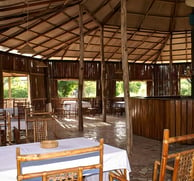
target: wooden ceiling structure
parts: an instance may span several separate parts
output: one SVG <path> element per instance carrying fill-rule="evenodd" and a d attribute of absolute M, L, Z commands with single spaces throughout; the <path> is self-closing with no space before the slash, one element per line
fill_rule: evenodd
<path fill-rule="evenodd" d="M 19 54 L 19 51 L 27 42 L 36 52 L 30 56 L 44 60 L 79 60 L 80 56 L 80 39 L 79 16 L 79 3 L 84 7 L 83 18 L 84 44 L 84 60 L 93 61 L 101 61 L 100 48 L 100 28 L 104 27 L 104 55 L 105 61 L 121 61 L 121 30 L 120 26 L 121 18 L 121 9 L 120 0 L 30 0 L 2 0 L 0 3 L 0 50 L 5 52 Z M 191 27 L 189 21 L 189 16 L 192 12 L 192 8 L 186 5 L 184 0 L 127 0 L 127 18 L 128 62 L 133 63 L 144 63 L 148 64 L 157 63 L 174 63 L 191 62 Z"/>

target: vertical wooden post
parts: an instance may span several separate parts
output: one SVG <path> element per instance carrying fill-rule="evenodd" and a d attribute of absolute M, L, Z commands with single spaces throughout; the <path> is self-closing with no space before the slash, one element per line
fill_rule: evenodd
<path fill-rule="evenodd" d="M 100 31 L 100 35 L 101 51 L 101 86 L 102 90 L 101 88 L 102 92 L 102 110 L 103 122 L 106 122 L 106 100 L 105 83 L 106 85 L 105 80 L 106 82 L 105 77 L 105 67 L 104 52 L 104 28 L 102 25 Z"/>
<path fill-rule="evenodd" d="M 10 100 L 12 98 L 11 93 L 11 77 L 8 77 L 8 96 Z"/>
<path fill-rule="evenodd" d="M 172 31 L 170 34 L 170 57 L 169 72 L 169 81 L 170 81 L 168 85 L 169 85 L 169 93 L 168 91 L 169 96 L 170 96 L 174 95 L 173 88 L 173 83 L 172 70 L 173 72 L 172 67 L 173 60 L 172 53 Z"/>
<path fill-rule="evenodd" d="M 121 44 L 122 62 L 123 75 L 124 89 L 124 97 L 125 103 L 126 121 L 126 128 L 127 142 L 128 142 L 127 146 L 127 150 L 130 156 L 132 154 L 133 138 L 132 120 L 130 119 L 129 100 L 129 75 L 128 60 L 127 41 L 127 8 L 126 10 L 127 5 L 126 0 L 121 0 Z"/>
<path fill-rule="evenodd" d="M 194 98 L 194 8 L 192 8 L 192 14 L 190 16 L 191 32 L 191 58 L 192 56 L 191 61 L 192 70 L 191 73 L 191 96 L 193 100 Z"/>
<path fill-rule="evenodd" d="M 3 86 L 3 77 L 2 64 L 3 59 L 0 57 L 0 108 L 3 108 L 4 106 L 4 99 Z"/>
<path fill-rule="evenodd" d="M 46 111 L 48 112 L 52 112 L 51 96 L 51 87 L 50 72 L 50 67 L 49 66 L 44 68 L 45 69 L 45 73 L 46 77 L 44 78 L 46 78 L 45 82 L 46 86 L 45 85 L 46 89 L 46 101 L 47 99 L 46 106 Z"/>
<path fill-rule="evenodd" d="M 10 112 L 7 112 L 6 118 L 7 120 L 6 119 L 7 123 L 8 137 L 8 143 L 11 144 L 12 137 L 11 124 Z"/>
<path fill-rule="evenodd" d="M 84 65 L 84 41 L 83 24 L 83 8 L 80 4 L 79 7 L 79 14 L 80 18 L 79 22 L 80 32 L 80 53 L 79 70 L 79 81 L 78 98 L 78 110 L 79 126 L 79 131 L 83 131 L 83 121 L 82 104 L 83 87 Z"/>

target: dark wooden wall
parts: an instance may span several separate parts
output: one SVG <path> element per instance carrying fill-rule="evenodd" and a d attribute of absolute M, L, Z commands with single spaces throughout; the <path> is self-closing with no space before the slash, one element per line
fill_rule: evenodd
<path fill-rule="evenodd" d="M 38 68 L 36 67 L 37 63 L 38 60 L 32 58 L 15 55 L 12 54 L 0 53 L 0 61 L 2 64 L 2 66 L 0 71 L 1 79 L 2 77 L 2 72 L 6 72 L 10 73 L 14 72 L 15 73 L 29 75 L 30 81 L 30 89 L 31 101 L 30 99 L 31 104 L 35 106 L 37 110 L 38 109 L 43 110 L 45 109 L 45 103 L 47 99 L 46 91 L 45 86 L 46 82 L 45 81 L 45 68 Z M 3 92 L 0 92 L 1 93 L 0 98 L 1 98 L 1 102 L 3 102 Z M 3 82 L 1 80 L 0 84 L 2 88 L 3 86 Z M 3 104 L 0 106 L 3 107 Z"/>
<path fill-rule="evenodd" d="M 194 118 L 193 114 L 194 108 L 194 104 L 192 100 L 175 99 L 176 97 L 171 98 L 173 99 L 135 99 L 131 98 L 130 102 L 131 118 L 133 122 L 134 133 L 151 138 L 161 139 L 163 128 L 170 128 L 172 134 L 176 135 L 194 132 L 193 120 Z M 49 101 L 49 96 L 50 96 L 54 107 L 58 105 L 62 102 L 57 95 L 57 80 L 62 79 L 78 79 L 79 61 L 54 61 L 46 62 L 49 68 L 38 68 L 36 64 L 38 60 L 32 58 L 0 52 L 0 105 L 2 108 L 3 102 L 3 86 L 2 71 L 28 74 L 30 78 L 31 98 L 32 105 L 35 105 L 37 109 L 41 109 L 45 108 L 45 104 Z M 142 80 L 147 81 L 147 88 L 148 95 L 152 97 L 163 96 L 179 96 L 179 81 L 181 77 L 189 76 L 187 70 L 191 65 L 189 62 L 184 64 L 173 64 L 171 68 L 167 65 L 149 64 L 150 65 L 140 64 L 129 64 L 129 80 Z M 123 99 L 115 97 L 115 82 L 122 79 L 122 70 L 120 62 L 106 62 L 106 82 L 108 89 L 106 90 L 107 98 L 107 104 L 110 105 L 116 100 Z M 88 61 L 84 63 L 84 80 L 97 80 L 97 98 L 100 102 L 101 98 L 100 73 L 101 66 L 100 62 Z M 51 95 L 48 95 L 48 76 L 50 80 Z M 110 106 L 107 106 L 107 111 L 109 111 Z"/>

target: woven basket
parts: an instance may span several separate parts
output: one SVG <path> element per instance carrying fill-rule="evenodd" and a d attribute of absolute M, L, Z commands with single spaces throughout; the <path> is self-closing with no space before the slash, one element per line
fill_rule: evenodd
<path fill-rule="evenodd" d="M 41 142 L 40 145 L 41 148 L 48 148 L 46 149 L 50 148 L 54 148 L 58 147 L 58 141 L 54 140 L 45 140 Z"/>

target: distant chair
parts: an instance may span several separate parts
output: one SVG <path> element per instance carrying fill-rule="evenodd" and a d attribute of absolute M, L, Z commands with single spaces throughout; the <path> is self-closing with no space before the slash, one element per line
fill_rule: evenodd
<path fill-rule="evenodd" d="M 35 112 L 28 112 L 25 117 L 26 125 L 26 136 L 27 142 L 39 142 L 48 139 L 48 120 L 50 120 L 52 119 L 51 114 L 50 112 L 39 112 L 41 113 Z"/>
<path fill-rule="evenodd" d="M 169 145 L 174 143 L 181 142 L 187 142 L 192 139 L 194 139 L 194 134 L 190 134 L 181 136 L 171 137 L 169 135 L 169 130 L 165 128 L 163 138 L 163 145 L 162 150 L 161 161 L 156 160 L 154 164 L 153 177 L 153 181 L 162 181 L 166 180 L 166 178 L 167 172 L 169 176 L 168 179 L 172 181 L 193 181 L 194 179 L 194 148 L 186 147 L 185 147 L 183 151 L 179 150 L 174 150 L 170 151 L 173 153 L 169 153 Z"/>
<path fill-rule="evenodd" d="M 76 118 L 77 112 L 77 106 L 76 102 L 74 103 L 65 103 L 63 104 L 64 108 L 64 114 L 66 118 L 71 118 L 72 116 Z"/>
<path fill-rule="evenodd" d="M 26 117 L 34 108 L 31 106 L 26 104 L 26 107 L 25 104 L 21 103 L 18 103 L 17 106 L 18 113 L 17 117 L 18 121 L 18 125 L 16 128 L 15 126 L 13 131 L 14 137 L 14 141 L 16 144 L 20 144 L 21 143 L 26 142 L 26 129 L 21 129 L 20 122 L 21 124 L 21 120 L 25 120 L 28 118 Z"/>
<path fill-rule="evenodd" d="M 16 117 L 20 116 L 20 119 L 25 117 L 24 116 L 25 110 L 24 112 L 25 107 L 29 107 L 29 102 L 25 99 L 20 99 L 22 100 L 18 99 L 13 99 L 13 115 L 11 116 Z"/>
<path fill-rule="evenodd" d="M 21 130 L 21 120 L 24 120 L 25 118 L 25 111 L 26 107 L 29 107 L 29 102 L 25 99 L 13 99 L 13 116 L 12 114 L 13 118 L 14 118 L 18 120 L 18 123 L 17 127 L 14 128 L 14 135 L 15 143 L 17 143 L 18 144 L 23 142 L 23 140 L 22 140 L 25 134 L 25 130 Z"/>
<path fill-rule="evenodd" d="M 27 179 L 39 177 L 41 177 L 43 181 L 66 181 L 64 180 L 72 181 L 82 181 L 83 179 L 83 172 L 86 171 L 99 169 L 99 181 L 103 181 L 103 147 L 104 141 L 102 138 L 99 145 L 91 147 L 79 149 L 56 152 L 38 154 L 21 155 L 20 150 L 19 146 L 16 150 L 17 170 L 17 180 L 20 181 Z M 74 158 L 87 154 L 92 154 L 96 153 L 97 152 L 99 157 L 99 161 L 98 163 L 94 163 L 90 165 L 85 165 L 77 167 L 66 168 L 58 170 L 54 167 L 53 170 L 47 170 L 39 172 L 33 172 L 33 170 L 30 171 L 30 173 L 24 173 L 21 171 L 25 168 L 21 167 L 26 163 L 30 164 L 30 162 L 35 162 L 38 164 L 41 160 L 42 164 L 45 160 L 46 164 L 48 164 L 50 159 L 51 160 L 57 158 L 62 158 L 66 157 L 70 158 Z"/>

